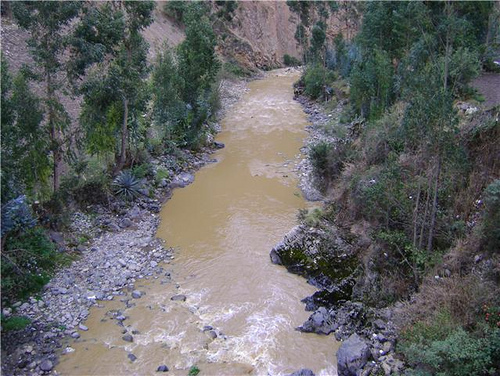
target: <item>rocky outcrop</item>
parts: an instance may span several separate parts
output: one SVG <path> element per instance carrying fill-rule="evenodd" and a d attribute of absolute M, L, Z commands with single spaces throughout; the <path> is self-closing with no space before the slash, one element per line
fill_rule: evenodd
<path fill-rule="evenodd" d="M 290 272 L 304 276 L 309 283 L 321 289 L 321 293 L 315 294 L 310 302 L 318 301 L 322 302 L 328 298 L 333 305 L 335 301 L 349 298 L 353 283 L 353 273 L 356 267 L 356 261 L 351 245 L 343 239 L 339 230 L 333 227 L 326 230 L 319 228 L 308 228 L 302 225 L 296 227 L 285 236 L 283 241 L 273 248 L 270 253 L 271 261 L 276 264 L 285 266 Z M 314 309 L 312 304 L 310 310 Z"/>
<path fill-rule="evenodd" d="M 338 368 L 338 372 L 339 376 L 356 376 L 359 374 L 359 370 L 366 364 L 370 355 L 369 347 L 365 340 L 364 340 L 356 334 L 353 334 L 343 343 L 337 352 Z"/>

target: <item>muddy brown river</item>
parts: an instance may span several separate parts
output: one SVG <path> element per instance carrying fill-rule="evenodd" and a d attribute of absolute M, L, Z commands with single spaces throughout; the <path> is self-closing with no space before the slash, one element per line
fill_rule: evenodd
<path fill-rule="evenodd" d="M 163 285 L 158 281 L 137 282 L 137 288 L 147 295 L 135 300 L 136 306 L 124 310 L 125 326 L 135 331 L 133 343 L 122 341 L 122 328 L 116 325 L 116 320 L 103 320 L 110 309 L 125 309 L 120 301 L 106 302 L 102 308 L 93 308 L 86 324 L 89 328 L 78 341 L 69 344 L 76 351 L 62 356 L 57 371 L 64 375 L 153 375 L 159 365 L 168 365 L 170 375 L 187 375 L 193 365 L 199 367 L 201 375 L 283 375 L 307 367 L 319 375 L 336 375 L 335 352 L 339 348 L 333 337 L 302 333 L 296 330 L 309 316 L 300 300 L 316 291 L 305 280 L 270 262 L 269 252 L 296 223 L 297 210 L 307 205 L 297 187 L 297 178 L 294 172 L 304 137 L 307 119 L 299 104 L 293 100 L 292 83 L 299 78 L 297 74 L 280 70 L 271 72 L 265 78 L 249 84 L 250 91 L 228 112 L 222 123 L 223 130 L 216 139 L 227 146 L 213 155 L 219 161 L 197 171 L 195 182 L 186 188 L 176 190 L 161 212 L 161 222 L 157 235 L 166 240 L 166 245 L 176 249 L 175 258 L 165 269 L 172 270 L 173 283 Z M 186 301 L 170 301 L 175 294 L 186 295 Z M 203 331 L 205 326 L 212 326 L 214 331 Z M 128 354 L 132 354 L 138 359 L 131 361 Z"/>

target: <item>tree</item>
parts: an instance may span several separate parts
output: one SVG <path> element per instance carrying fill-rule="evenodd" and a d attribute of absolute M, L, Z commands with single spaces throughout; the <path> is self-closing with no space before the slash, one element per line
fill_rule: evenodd
<path fill-rule="evenodd" d="M 65 135 L 70 125 L 70 119 L 60 99 L 60 93 L 64 86 L 64 78 L 65 64 L 63 56 L 68 43 L 68 28 L 79 13 L 82 3 L 73 1 L 63 2 L 17 2 L 12 5 L 14 15 L 19 25 L 29 32 L 30 37 L 28 41 L 28 45 L 34 61 L 35 77 L 44 82 L 43 95 L 43 108 L 50 136 L 50 147 L 52 158 L 53 190 L 58 191 L 64 154 L 66 150 L 65 146 L 69 140 Z"/>
<path fill-rule="evenodd" d="M 177 53 L 179 77 L 184 81 L 180 97 L 185 104 L 188 110 L 187 116 L 181 120 L 181 126 L 185 131 L 187 144 L 195 143 L 200 131 L 201 127 L 210 115 L 209 98 L 211 94 L 211 87 L 215 81 L 220 65 L 215 52 L 216 38 L 205 10 L 203 4 L 192 3 L 185 14 L 186 38 L 178 47 Z"/>
<path fill-rule="evenodd" d="M 326 26 L 324 22 L 320 21 L 314 25 L 312 31 L 310 52 L 311 54 L 311 58 L 313 62 L 316 61 L 324 60 L 324 51 L 326 36 Z"/>
<path fill-rule="evenodd" d="M 91 152 L 102 152 L 114 150 L 116 157 L 115 173 L 121 170 L 126 163 L 130 133 L 138 127 L 140 116 L 144 110 L 148 99 L 148 93 L 146 81 L 149 71 L 147 60 L 148 45 L 140 32 L 152 23 L 152 12 L 155 6 L 154 2 L 133 2 L 121 1 L 110 4 L 106 4 L 97 12 L 89 12 L 80 31 L 80 37 L 74 44 L 74 52 L 79 58 L 80 64 L 75 72 L 80 77 L 88 65 L 89 76 L 81 86 L 81 91 L 84 95 L 84 103 L 81 120 L 85 129 L 88 148 Z M 82 40 L 91 41 L 90 46 L 77 42 Z M 119 135 L 119 145 L 113 142 L 115 135 Z M 91 55 L 91 51 L 101 51 L 99 55 Z M 116 25 L 116 29 L 109 29 L 109 23 Z M 93 22 L 97 25 L 91 27 L 87 25 Z M 98 32 L 101 30 L 110 31 L 106 33 Z"/>
<path fill-rule="evenodd" d="M 31 197 L 36 196 L 37 190 L 34 188 L 43 188 L 48 180 L 51 172 L 51 162 L 49 157 L 50 145 L 49 133 L 43 123 L 43 112 L 39 98 L 32 93 L 29 87 L 29 83 L 22 71 L 15 78 L 11 83 L 6 62 L 2 59 L 2 148 L 1 152 L 2 158 L 2 202 L 5 202 L 27 192 Z"/>
<path fill-rule="evenodd" d="M 166 137 L 172 140 L 183 138 L 177 126 L 182 118 L 186 117 L 186 105 L 181 97 L 183 92 L 184 82 L 179 73 L 178 62 L 175 54 L 171 49 L 166 46 L 157 56 L 152 75 L 153 112 L 155 122 L 163 126 L 166 130 Z"/>

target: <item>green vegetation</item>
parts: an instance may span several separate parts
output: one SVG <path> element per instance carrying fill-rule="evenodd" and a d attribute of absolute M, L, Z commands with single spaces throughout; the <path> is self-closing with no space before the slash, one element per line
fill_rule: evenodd
<path fill-rule="evenodd" d="M 6 319 L 2 318 L 1 324 L 2 326 L 2 330 L 7 331 L 5 332 L 12 331 L 21 330 L 25 328 L 29 325 L 31 324 L 31 320 L 29 318 L 22 316 L 14 316 Z"/>
<path fill-rule="evenodd" d="M 175 50 L 164 49 L 153 66 L 148 60 L 149 46 L 141 33 L 152 23 L 155 3 L 151 1 L 100 3 L 70 2 L 17 2 L 11 6 L 16 23 L 30 35 L 27 46 L 34 59 L 13 77 L 2 54 L 1 125 L 2 266 L 2 295 L 4 300 L 17 299 L 35 291 L 47 282 L 54 270 L 65 260 L 45 235 L 47 229 L 61 230 L 67 225 L 73 209 L 88 210 L 95 205 L 109 205 L 114 198 L 132 200 L 149 193 L 145 178 L 157 185 L 170 176 L 168 171 L 160 168 L 155 176 L 150 157 L 172 154 L 173 163 L 184 163 L 181 148 L 195 149 L 205 144 L 212 129 L 210 125 L 219 106 L 219 62 L 215 53 L 216 40 L 208 7 L 200 2 L 168 2 L 185 25 L 186 39 Z M 66 108 L 70 96 L 83 99 L 80 113 L 68 115 Z M 236 1 L 219 4 L 224 19 L 232 18 L 237 6 Z M 36 208 L 36 214 L 26 215 Z"/>
<path fill-rule="evenodd" d="M 176 51 L 165 48 L 158 56 L 152 76 L 153 84 L 153 109 L 155 120 L 166 128 L 166 138 L 180 146 L 195 148 L 203 144 L 204 134 L 204 125 L 215 112 L 215 105 L 217 101 L 216 79 L 220 66 L 215 54 L 215 49 L 216 40 L 203 4 L 192 3 L 185 8 L 184 19 L 186 26 L 186 40 L 179 45 Z"/>
<path fill-rule="evenodd" d="M 138 178 L 129 170 L 125 170 L 120 172 L 118 176 L 114 180 L 112 185 L 114 190 L 116 194 L 127 200 L 131 200 L 140 196 L 143 189 L 143 181 Z"/>
<path fill-rule="evenodd" d="M 200 369 L 196 366 L 192 366 L 189 370 L 188 375 L 191 376 L 196 376 L 200 373 Z"/>
<path fill-rule="evenodd" d="M 410 375 L 449 375 L 458 376 L 494 374 L 500 360 L 500 328 L 485 328 L 482 333 L 469 333 L 460 327 L 456 327 L 450 314 L 442 311 L 437 317 L 436 321 L 431 324 L 419 323 L 403 332 L 399 347 L 401 352 L 405 354 L 406 358 L 415 368 Z"/>
<path fill-rule="evenodd" d="M 301 65 L 301 62 L 296 58 L 287 54 L 286 53 L 283 57 L 283 63 L 288 67 L 293 66 L 293 67 Z"/>
<path fill-rule="evenodd" d="M 497 179 L 487 187 L 484 192 L 484 202 L 485 206 L 482 231 L 485 247 L 491 251 L 496 251 L 500 250 L 500 179 Z"/>
<path fill-rule="evenodd" d="M 484 68 L 488 69 L 489 52 L 499 47 L 498 31 L 499 13 L 493 3 L 445 2 L 372 2 L 363 4 L 363 22 L 358 35 L 349 41 L 338 35 L 330 46 L 323 40 L 317 23 L 310 34 L 306 69 L 298 85 L 312 99 L 332 102 L 327 90 L 335 86 L 342 113 L 339 126 L 349 130 L 345 134 L 335 133 L 336 141 L 331 143 L 320 142 L 310 148 L 309 157 L 312 164 L 315 183 L 329 197 L 335 197 L 338 210 L 334 223 L 348 227 L 358 220 L 363 222 L 371 239 L 370 253 L 362 248 L 363 267 L 378 277 L 377 281 L 358 295 L 365 303 L 380 307 L 413 297 L 401 320 L 405 326 L 399 348 L 415 375 L 486 375 L 498 370 L 500 337 L 497 308 L 488 308 L 488 322 L 478 306 L 499 307 L 498 271 L 479 272 L 474 265 L 484 257 L 493 263 L 498 263 L 500 196 L 498 166 L 489 156 L 499 154 L 498 131 L 498 107 L 471 116 L 459 111 L 456 104 L 478 96 L 468 84 Z M 322 220 L 321 213 L 313 211 L 299 216 L 308 226 L 317 226 Z M 349 90 L 339 93 L 336 76 L 348 82 Z M 298 4 L 293 4 L 297 12 L 305 12 Z"/>
<path fill-rule="evenodd" d="M 57 266 L 69 258 L 57 252 L 54 245 L 47 237 L 44 230 L 39 227 L 31 227 L 23 225 L 1 237 L 5 240 L 5 246 L 2 252 L 2 262 L 1 266 L 2 280 L 2 300 L 7 300 L 17 298 L 24 298 L 37 291 L 50 280 L 50 276 Z"/>

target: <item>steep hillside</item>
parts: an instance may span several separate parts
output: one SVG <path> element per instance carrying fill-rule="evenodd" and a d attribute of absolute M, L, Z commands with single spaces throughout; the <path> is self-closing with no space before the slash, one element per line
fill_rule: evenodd
<path fill-rule="evenodd" d="M 295 37 L 298 25 L 305 23 L 299 14 L 292 11 L 285 1 L 239 1 L 231 21 L 223 19 L 216 23 L 216 30 L 220 38 L 219 53 L 227 59 L 234 60 L 245 67 L 267 69 L 283 66 L 283 56 L 287 54 L 296 58 L 300 59 L 304 50 Z M 330 43 L 337 34 L 341 33 L 349 40 L 355 33 L 358 27 L 357 20 L 359 16 L 354 7 L 349 5 L 341 6 L 338 10 L 328 12 L 326 17 L 321 17 L 319 10 L 318 2 L 308 10 L 307 21 L 305 27 L 306 38 L 310 37 L 312 27 L 316 21 L 321 20 L 325 21 L 327 28 L 326 33 L 327 39 Z M 214 12 L 218 11 L 217 6 L 213 4 Z"/>

